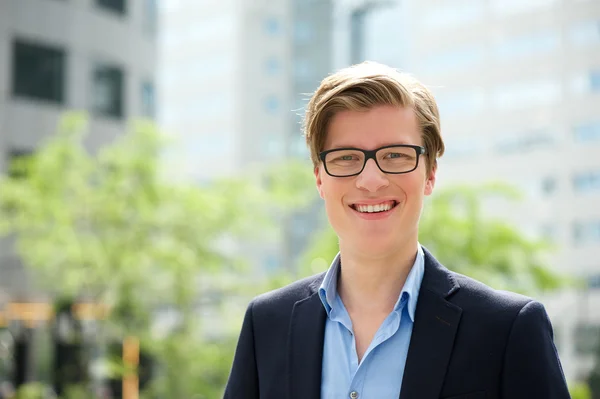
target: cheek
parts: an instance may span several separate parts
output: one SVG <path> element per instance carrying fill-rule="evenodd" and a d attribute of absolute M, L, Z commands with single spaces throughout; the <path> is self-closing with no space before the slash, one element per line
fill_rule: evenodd
<path fill-rule="evenodd" d="M 330 207 L 335 205 L 336 206 L 342 198 L 344 193 L 344 186 L 337 181 L 328 179 L 324 179 L 320 189 L 321 197 L 326 201 L 326 205 Z"/>
<path fill-rule="evenodd" d="M 408 175 L 401 175 L 397 176 L 396 184 L 399 189 L 399 194 L 404 196 L 403 200 L 407 202 L 408 204 L 421 203 L 425 195 L 427 188 L 426 180 L 419 175 L 412 176 Z"/>
<path fill-rule="evenodd" d="M 347 223 L 345 206 L 343 201 L 346 191 L 342 185 L 338 184 L 333 184 L 333 182 L 327 182 L 328 184 L 323 184 L 323 197 L 326 213 L 330 224 L 336 232 L 342 231 L 347 228 Z"/>

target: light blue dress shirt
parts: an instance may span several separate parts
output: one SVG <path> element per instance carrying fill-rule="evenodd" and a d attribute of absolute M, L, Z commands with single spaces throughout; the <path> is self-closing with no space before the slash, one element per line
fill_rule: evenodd
<path fill-rule="evenodd" d="M 343 398 L 358 399 L 398 399 L 412 332 L 418 295 L 424 273 L 424 253 L 419 243 L 416 259 L 393 310 L 386 318 L 378 330 L 359 364 L 351 319 L 337 291 L 337 283 L 340 266 L 340 254 L 336 256 L 325 276 L 319 290 L 319 295 L 327 314 L 325 330 L 322 372 L 321 399 L 339 399 Z"/>

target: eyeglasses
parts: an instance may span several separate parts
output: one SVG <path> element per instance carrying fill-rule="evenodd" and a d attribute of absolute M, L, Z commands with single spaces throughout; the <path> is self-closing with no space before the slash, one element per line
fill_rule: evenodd
<path fill-rule="evenodd" d="M 392 174 L 400 174 L 412 172 L 418 167 L 419 160 L 419 156 L 425 154 L 427 150 L 423 147 L 414 145 L 391 145 L 372 150 L 366 150 L 355 148 L 339 148 L 321 152 L 319 156 L 325 167 L 327 174 L 334 177 L 347 177 L 359 175 L 363 170 L 368 160 L 373 159 L 382 172 Z"/>

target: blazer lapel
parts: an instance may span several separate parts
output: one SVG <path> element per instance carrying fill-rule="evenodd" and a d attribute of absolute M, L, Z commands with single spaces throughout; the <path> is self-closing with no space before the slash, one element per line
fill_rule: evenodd
<path fill-rule="evenodd" d="M 317 291 L 322 279 L 321 277 L 311 287 L 312 294 L 305 299 L 295 303 L 291 316 L 288 355 L 289 353 L 289 399 L 320 398 L 321 388 L 323 350 L 326 313 Z"/>
<path fill-rule="evenodd" d="M 425 248 L 425 272 L 419 294 L 414 325 L 403 378 L 400 399 L 435 399 L 439 398 L 447 368 L 453 348 L 455 335 L 461 318 L 462 309 L 445 299 L 459 289 L 459 285 L 448 270 L 443 267 Z"/>

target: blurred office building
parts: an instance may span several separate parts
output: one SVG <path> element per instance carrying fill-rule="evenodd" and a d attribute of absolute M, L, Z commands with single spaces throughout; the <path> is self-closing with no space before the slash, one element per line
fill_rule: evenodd
<path fill-rule="evenodd" d="M 158 119 L 162 128 L 177 139 L 172 161 L 181 176 L 200 183 L 294 158 L 309 160 L 300 124 L 305 101 L 323 77 L 331 71 L 332 27 L 332 0 L 241 0 L 201 1 L 165 0 L 160 7 L 161 35 L 159 41 L 159 89 L 161 93 Z M 266 272 L 291 266 L 293 260 L 302 250 L 313 222 L 303 214 L 284 221 L 283 236 L 265 237 L 260 245 L 243 246 L 244 254 Z"/>
<path fill-rule="evenodd" d="M 99 0 L 68 1 L 26 0 L 2 0 L 0 4 L 0 171 L 5 171 L 12 158 L 34 152 L 40 143 L 55 132 L 60 118 L 66 110 L 86 111 L 89 116 L 89 130 L 84 143 L 91 152 L 125 132 L 127 120 L 135 117 L 153 118 L 155 114 L 155 78 L 157 13 L 155 1 Z M 5 300 L 7 295 L 16 300 L 31 300 L 39 294 L 35 292 L 30 279 L 21 266 L 9 240 L 0 241 L 0 290 Z"/>
<path fill-rule="evenodd" d="M 447 152 L 441 160 L 438 175 L 438 187 L 459 183 L 473 184 L 502 180 L 516 185 L 525 195 L 524 202 L 495 208 L 493 212 L 514 223 L 529 235 L 548 238 L 558 246 L 551 259 L 556 270 L 585 280 L 585 287 L 543 298 L 555 328 L 555 340 L 559 349 L 567 377 L 571 381 L 583 378 L 592 366 L 595 348 L 600 344 L 600 210 L 600 37 L 600 2 L 593 0 L 464 0 L 449 2 L 438 0 L 406 0 L 403 9 L 408 19 L 398 15 L 397 21 L 405 21 L 403 36 L 408 56 L 390 63 L 414 74 L 432 88 L 439 102 Z M 394 26 L 375 14 L 368 22 L 367 58 L 390 62 L 383 53 L 375 51 Z"/>

